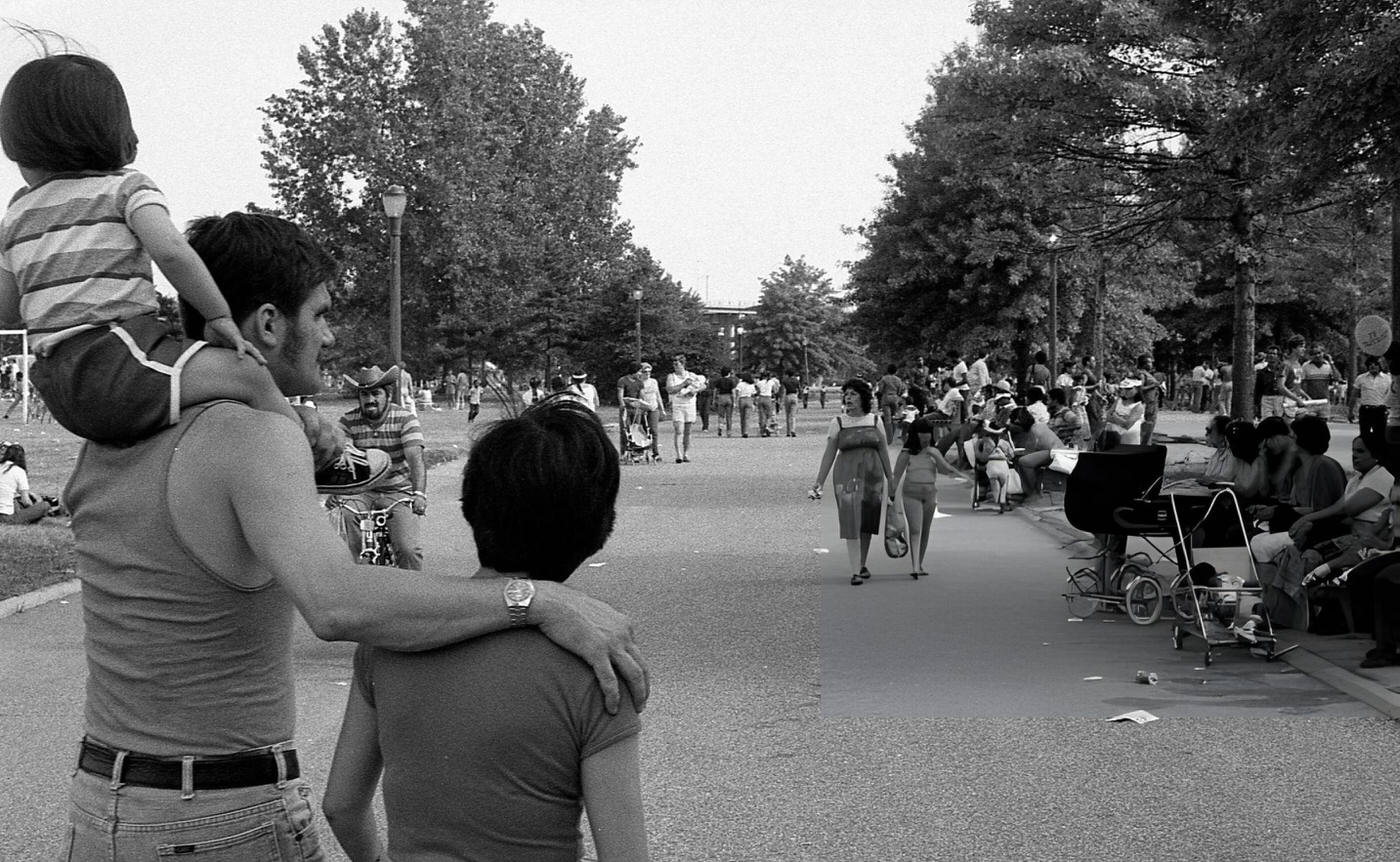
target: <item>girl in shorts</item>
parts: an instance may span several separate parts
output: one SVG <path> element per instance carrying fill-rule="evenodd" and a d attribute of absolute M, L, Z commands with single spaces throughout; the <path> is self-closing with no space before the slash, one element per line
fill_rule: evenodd
<path fill-rule="evenodd" d="M 933 445 L 933 425 L 927 420 L 919 417 L 909 426 L 907 442 L 897 458 L 889 493 L 889 503 L 894 506 L 898 491 L 910 532 L 910 547 L 911 577 L 927 576 L 924 565 L 932 522 L 936 508 L 936 478 L 939 470 L 973 481 L 972 477 L 954 467 Z"/>
<path fill-rule="evenodd" d="M 280 414 L 304 425 L 263 366 L 261 353 L 244 339 L 209 271 L 173 224 L 164 196 L 148 176 L 126 167 L 136 157 L 137 139 L 122 86 L 105 63 L 81 55 L 57 54 L 28 62 L 14 74 L 0 98 L 0 139 L 5 155 L 17 163 L 26 185 L 12 199 L 0 223 L 0 324 L 22 323 L 33 335 L 32 381 L 54 418 L 75 434 L 102 443 L 131 443 L 178 422 L 181 408 L 224 398 Z M 158 263 L 185 305 L 203 321 L 202 341 L 173 335 L 158 317 L 151 262 Z M 325 490 L 347 490 L 364 483 L 372 471 L 363 453 L 350 448 L 316 477 Z"/>

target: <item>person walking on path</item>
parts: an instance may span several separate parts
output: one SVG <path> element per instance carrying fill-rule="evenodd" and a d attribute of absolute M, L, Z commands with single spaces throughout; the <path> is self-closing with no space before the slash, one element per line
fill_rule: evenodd
<path fill-rule="evenodd" d="M 758 379 L 755 384 L 756 390 L 755 402 L 757 407 L 758 424 L 761 437 L 770 437 L 775 424 L 774 413 L 774 406 L 780 382 L 766 368 L 760 371 Z"/>
<path fill-rule="evenodd" d="M 474 421 L 480 413 L 481 401 L 485 389 L 484 380 L 477 380 L 471 384 L 467 391 L 468 413 L 468 422 Z"/>
<path fill-rule="evenodd" d="M 748 430 L 751 415 L 753 414 L 754 402 L 757 391 L 757 387 L 751 374 L 744 371 L 735 387 L 734 392 L 741 430 L 741 436 L 746 439 L 749 435 Z"/>
<path fill-rule="evenodd" d="M 673 444 L 677 463 L 690 462 L 688 456 L 691 440 L 691 429 L 695 419 L 695 404 L 697 394 L 704 385 L 704 379 L 686 370 L 686 361 L 683 354 L 677 354 L 673 359 L 673 372 L 667 375 L 666 389 L 670 397 L 673 432 Z"/>
<path fill-rule="evenodd" d="M 660 428 L 659 424 L 666 411 L 663 407 L 659 384 L 652 374 L 652 367 L 650 363 L 644 362 L 640 365 L 638 373 L 641 379 L 641 394 L 640 399 L 647 425 L 647 429 L 652 441 L 652 455 L 660 462 L 659 450 Z"/>
<path fill-rule="evenodd" d="M 716 413 L 717 436 L 732 436 L 732 426 L 734 406 L 734 394 L 737 382 L 729 366 L 721 366 L 720 375 L 713 385 L 714 401 Z"/>
<path fill-rule="evenodd" d="M 640 400 L 642 389 L 641 365 L 636 370 L 619 378 L 617 382 L 617 395 L 619 426 L 619 451 L 627 451 L 628 428 L 635 422 L 642 422 L 644 418 L 645 408 Z"/>
<path fill-rule="evenodd" d="M 866 564 L 872 538 L 880 529 L 884 488 L 893 479 L 886 443 L 877 414 L 873 413 L 873 394 L 868 382 L 853 377 L 842 385 L 842 412 L 832 419 L 828 429 L 827 442 L 810 496 L 818 499 L 828 474 L 832 474 L 840 536 L 845 542 L 851 570 L 851 585 L 860 585 L 871 576 Z"/>
<path fill-rule="evenodd" d="M 976 446 L 976 456 L 978 463 L 982 464 L 986 472 L 992 500 L 996 502 L 999 514 L 1003 514 L 1008 508 L 1008 496 L 1011 464 L 1015 457 L 1013 447 L 1007 436 L 1007 428 L 990 419 L 984 426 Z"/>
<path fill-rule="evenodd" d="M 795 419 L 799 396 L 802 386 L 801 381 L 797 374 L 789 369 L 780 381 L 783 394 L 783 406 L 785 419 L 786 437 L 796 437 L 795 424 Z"/>
<path fill-rule="evenodd" d="M 453 379 L 453 409 L 457 410 L 461 410 L 465 407 L 469 388 L 472 384 L 468 375 L 464 370 L 459 370 Z"/>
<path fill-rule="evenodd" d="M 896 417 L 902 409 L 902 402 L 905 391 L 904 381 L 897 375 L 898 367 L 894 364 L 889 364 L 886 369 L 886 374 L 879 379 L 875 394 L 879 408 L 879 412 L 887 438 L 887 443 L 893 443 L 896 435 Z"/>
<path fill-rule="evenodd" d="M 921 417 L 912 422 L 908 430 L 907 441 L 896 460 L 887 503 L 892 507 L 899 501 L 908 522 L 911 574 L 915 579 L 928 574 L 924 567 L 931 528 L 937 502 L 936 481 L 938 470 L 954 474 L 972 482 L 972 477 L 954 468 L 934 446 L 933 426 L 928 420 Z"/>
<path fill-rule="evenodd" d="M 412 577 L 385 577 L 382 569 L 354 565 L 320 512 L 312 476 L 312 460 L 301 424 L 226 400 L 185 410 L 176 425 L 130 446 L 84 444 L 68 487 L 85 624 L 87 678 L 84 735 L 71 785 L 71 815 L 64 859 L 145 862 L 173 848 L 224 848 L 231 857 L 236 842 L 261 841 L 263 858 L 323 860 L 307 783 L 296 755 L 292 650 L 294 613 L 299 611 L 317 637 L 416 652 L 466 640 L 525 622 L 583 659 L 599 678 L 609 713 L 619 709 L 615 665 L 640 709 L 647 697 L 646 675 L 624 617 L 595 600 L 553 582 L 539 582 L 531 602 L 505 598 L 499 583 L 466 578 L 444 566 Z M 335 342 L 327 320 L 337 266 L 301 228 L 271 215 L 234 213 L 197 220 L 188 230 L 189 243 L 208 267 L 243 336 L 261 352 L 276 383 L 288 397 L 318 391 L 320 352 Z M 200 331 L 205 321 L 186 312 L 186 331 Z"/>
<path fill-rule="evenodd" d="M 646 860 L 647 844 L 642 808 L 637 711 L 626 697 L 617 715 L 607 713 L 588 668 L 540 634 L 522 627 L 429 652 L 407 653 L 362 646 L 355 653 L 352 684 L 323 804 L 328 823 L 353 862 L 376 862 L 384 852 L 372 805 L 381 772 L 390 850 L 395 859 L 441 858 L 436 849 L 451 843 L 465 859 L 577 859 L 581 808 L 586 807 L 599 862 Z M 604 545 L 613 527 L 620 478 L 618 457 L 596 415 L 567 400 L 548 401 L 496 425 L 474 445 L 461 481 L 462 510 L 472 530 L 482 566 L 473 578 L 525 596 L 540 582 L 562 582 Z M 540 542 L 537 524 L 551 524 L 551 541 Z"/>

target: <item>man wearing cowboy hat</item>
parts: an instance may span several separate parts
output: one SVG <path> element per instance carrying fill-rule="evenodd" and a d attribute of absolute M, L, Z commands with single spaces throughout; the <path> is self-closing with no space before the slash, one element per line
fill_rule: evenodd
<path fill-rule="evenodd" d="M 423 458 L 424 439 L 419 419 L 402 406 L 392 402 L 391 393 L 400 380 L 400 366 L 393 365 L 386 371 L 375 365 L 358 369 L 354 375 L 344 375 L 344 382 L 355 391 L 360 404 L 341 417 L 340 422 L 348 440 L 364 450 L 379 449 L 390 455 L 390 470 L 374 489 L 355 495 L 365 509 L 377 509 L 408 500 L 412 515 L 405 514 L 400 506 L 390 512 L 389 535 L 401 569 L 422 570 L 423 553 L 419 533 L 419 518 L 427 512 L 426 469 Z M 353 555 L 360 554 L 361 537 L 352 512 L 343 509 L 347 539 Z"/>

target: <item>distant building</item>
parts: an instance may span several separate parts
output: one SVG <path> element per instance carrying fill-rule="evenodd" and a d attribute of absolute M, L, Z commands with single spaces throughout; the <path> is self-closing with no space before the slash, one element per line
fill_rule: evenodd
<path fill-rule="evenodd" d="M 733 365 L 738 369 L 743 366 L 740 350 L 741 346 L 739 334 L 740 328 L 745 326 L 745 320 L 755 317 L 758 306 L 717 305 L 705 305 L 703 312 L 706 318 L 713 326 L 717 335 L 727 342 L 729 356 Z"/>

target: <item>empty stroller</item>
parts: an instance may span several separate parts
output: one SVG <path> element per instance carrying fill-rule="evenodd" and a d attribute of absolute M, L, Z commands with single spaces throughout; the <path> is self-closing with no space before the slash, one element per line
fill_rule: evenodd
<path fill-rule="evenodd" d="M 626 436 L 626 444 L 622 453 L 621 463 L 634 464 L 642 463 L 649 464 L 659 463 L 659 457 L 653 452 L 653 438 L 651 433 L 648 429 L 644 414 L 640 411 L 631 411 L 629 417 L 629 424 Z"/>

